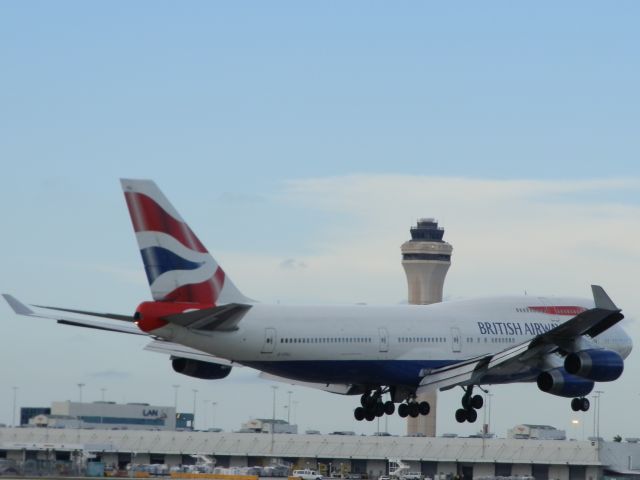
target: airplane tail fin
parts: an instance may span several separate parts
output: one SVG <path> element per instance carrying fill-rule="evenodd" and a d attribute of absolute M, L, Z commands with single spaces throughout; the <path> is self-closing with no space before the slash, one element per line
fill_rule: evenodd
<path fill-rule="evenodd" d="M 234 302 L 239 303 L 247 303 L 252 301 L 241 293 L 209 253 L 202 243 L 152 180 L 120 179 L 144 265 L 148 281 L 154 300 L 169 302 L 188 302 L 212 305 L 222 305 Z"/>

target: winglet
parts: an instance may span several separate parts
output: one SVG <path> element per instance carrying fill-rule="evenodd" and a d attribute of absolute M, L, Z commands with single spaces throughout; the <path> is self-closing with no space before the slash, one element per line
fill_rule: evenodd
<path fill-rule="evenodd" d="M 24 304 L 17 299 L 11 295 L 7 294 L 2 294 L 2 295 L 13 310 L 16 314 L 29 316 L 34 315 L 34 312 Z"/>
<path fill-rule="evenodd" d="M 597 285 L 592 285 L 591 287 L 596 308 L 600 308 L 615 311 L 619 311 L 618 307 L 616 306 L 610 298 L 602 287 Z"/>

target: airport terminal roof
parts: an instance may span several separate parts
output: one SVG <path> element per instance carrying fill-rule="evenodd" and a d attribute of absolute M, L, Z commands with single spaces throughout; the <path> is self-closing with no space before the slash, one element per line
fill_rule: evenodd
<path fill-rule="evenodd" d="M 414 460 L 448 462 L 488 462 L 592 465 L 600 465 L 597 442 L 464 438 L 446 438 L 338 435 L 308 435 L 244 433 L 173 431 L 103 430 L 35 428 L 0 428 L 0 449 L 46 449 L 59 450 L 81 448 L 90 451 L 177 454 L 204 454 L 241 456 L 349 459 L 384 459 L 399 457 L 406 461 Z"/>

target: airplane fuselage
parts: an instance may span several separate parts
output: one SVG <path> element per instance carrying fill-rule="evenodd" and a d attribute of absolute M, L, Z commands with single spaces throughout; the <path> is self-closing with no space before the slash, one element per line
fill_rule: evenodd
<path fill-rule="evenodd" d="M 289 306 L 254 304 L 238 324 L 238 329 L 229 332 L 193 330 L 173 324 L 154 330 L 154 335 L 275 375 L 295 380 L 319 383 L 348 383 L 416 386 L 425 372 L 478 356 L 496 353 L 546 332 L 583 311 L 594 307 L 593 299 L 521 296 L 462 300 L 429 305 L 370 306 L 366 305 L 340 306 Z M 624 358 L 631 351 L 631 341 L 622 328 L 614 326 L 594 339 L 598 346 L 616 351 Z M 539 371 L 551 365 L 545 364 L 513 377 L 503 376 L 490 383 L 502 383 L 533 380 Z"/>

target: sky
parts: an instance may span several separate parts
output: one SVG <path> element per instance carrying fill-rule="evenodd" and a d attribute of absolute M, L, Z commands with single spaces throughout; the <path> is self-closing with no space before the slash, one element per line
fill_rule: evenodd
<path fill-rule="evenodd" d="M 407 290 L 399 249 L 418 217 L 437 217 L 455 251 L 445 285 L 445 300 L 507 294 L 590 295 L 589 284 L 602 284 L 626 315 L 625 328 L 640 346 L 638 272 L 640 260 L 640 131 L 638 2 L 362 2 L 48 2 L 0 2 L 0 161 L 2 166 L 0 260 L 0 289 L 30 303 L 129 313 L 150 296 L 118 181 L 120 177 L 154 179 L 244 293 L 263 302 L 305 304 L 397 304 L 406 301 Z M 208 382 L 177 375 L 164 356 L 144 351 L 145 339 L 59 326 L 52 322 L 16 317 L 6 305 L 0 307 L 5 342 L 0 354 L 0 423 L 12 424 L 14 386 L 18 406 L 41 406 L 57 400 L 78 400 L 80 382 L 84 401 L 108 400 L 173 405 L 176 384 L 180 411 L 196 411 L 198 428 L 215 426 L 234 431 L 246 419 L 272 416 L 271 385 L 249 368 L 238 368 L 227 380 Z M 592 435 L 593 414 L 572 414 L 568 400 L 540 393 L 534 385 L 492 386 L 491 429 L 501 436 L 518 423 L 552 424 L 578 438 Z M 358 400 L 281 384 L 277 392 L 277 412 L 285 417 L 291 390 L 291 414 L 302 430 L 374 432 L 378 424 L 356 423 L 351 417 Z M 601 435 L 640 436 L 637 425 L 627 421 L 639 398 L 637 352 L 633 352 L 619 381 L 601 385 Z M 459 425 L 452 419 L 461 393 L 456 390 L 439 395 L 438 433 L 475 434 L 480 423 Z M 390 433 L 404 434 L 404 422 L 395 416 L 388 419 Z"/>

